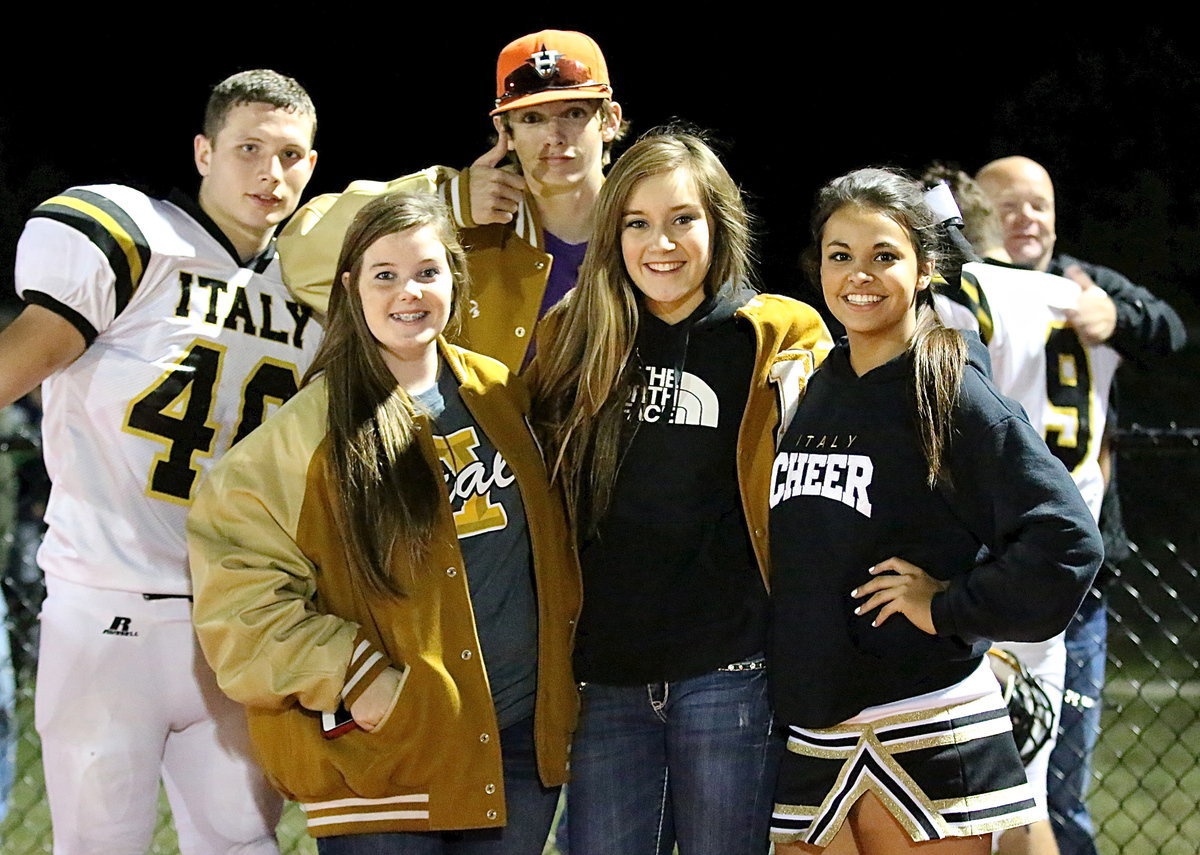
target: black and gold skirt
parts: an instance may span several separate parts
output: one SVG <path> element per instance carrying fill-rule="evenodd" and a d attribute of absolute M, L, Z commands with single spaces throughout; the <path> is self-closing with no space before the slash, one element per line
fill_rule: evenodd
<path fill-rule="evenodd" d="M 895 715 L 860 724 L 844 724 L 826 729 L 788 728 L 788 749 L 780 768 L 771 827 L 772 840 L 782 843 L 803 842 L 821 847 L 829 846 L 852 806 L 867 791 L 873 792 L 916 842 L 984 834 L 1024 825 L 1046 817 L 1045 811 L 1036 804 L 1015 744 L 1007 709 L 998 691 L 966 703 Z"/>

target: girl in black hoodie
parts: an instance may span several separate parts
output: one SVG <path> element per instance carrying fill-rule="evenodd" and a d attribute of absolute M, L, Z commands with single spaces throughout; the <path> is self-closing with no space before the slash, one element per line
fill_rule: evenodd
<path fill-rule="evenodd" d="M 711 150 L 695 136 L 667 132 L 640 139 L 615 164 L 599 197 L 594 228 L 576 289 L 547 319 L 532 368 L 536 423 L 552 473 L 564 487 L 580 548 L 585 603 L 576 638 L 575 674 L 582 682 L 581 722 L 573 745 L 569 834 L 571 851 L 592 855 L 671 852 L 676 843 L 683 854 L 762 855 L 766 852 L 771 789 L 780 741 L 773 738 L 763 658 L 767 635 L 766 481 L 773 452 L 771 437 L 778 418 L 770 374 L 779 359 L 810 370 L 831 346 L 819 316 L 807 305 L 749 289 L 749 222 L 737 187 Z"/>
<path fill-rule="evenodd" d="M 848 332 L 812 379 L 776 455 L 770 487 L 773 583 L 772 682 L 777 714 L 788 726 L 788 748 L 780 771 L 772 830 L 779 854 L 811 851 L 885 853 L 909 851 L 917 842 L 929 855 L 986 855 L 992 832 L 1044 818 L 1028 787 L 999 688 L 983 658 L 992 640 L 1040 640 L 1064 629 L 1098 567 L 1102 549 L 1092 518 L 1068 474 L 1013 402 L 998 395 L 988 378 L 983 346 L 941 326 L 928 298 L 939 239 L 919 183 L 886 170 L 866 169 L 838 178 L 820 192 L 813 227 L 819 280 L 827 305 Z"/>

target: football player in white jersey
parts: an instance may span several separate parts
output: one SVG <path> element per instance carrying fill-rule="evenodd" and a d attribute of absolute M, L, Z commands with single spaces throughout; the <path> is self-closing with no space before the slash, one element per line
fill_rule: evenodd
<path fill-rule="evenodd" d="M 0 408 L 43 383 L 45 458 L 53 484 L 39 563 L 46 574 L 36 706 L 56 853 L 111 855 L 147 852 L 154 830 L 159 779 L 166 785 L 182 853 L 276 853 L 274 829 L 282 805 L 250 758 L 243 711 L 221 693 L 194 640 L 184 524 L 187 508 L 207 467 L 295 391 L 322 332 L 309 309 L 291 297 L 279 278 L 273 231 L 295 208 L 315 166 L 315 110 L 301 85 L 271 70 L 235 74 L 214 88 L 193 153 L 201 179 L 198 197 L 155 199 L 123 185 L 74 187 L 35 208 L 18 244 L 15 279 L 26 308 L 0 337 Z"/>
<path fill-rule="evenodd" d="M 963 215 L 964 234 L 979 255 L 1000 263 L 973 260 L 962 265 L 960 286 L 934 296 L 938 314 L 949 327 L 979 331 L 991 355 L 993 380 L 1000 391 L 1019 402 L 1056 457 L 1067 467 L 1094 517 L 1098 520 L 1105 484 L 1100 461 L 1111 383 L 1122 358 L 1110 345 L 1085 342 L 1072 325 L 1085 285 L 1060 276 L 1009 266 L 999 221 L 973 179 L 960 171 L 937 168 L 926 171 L 925 180 L 946 180 Z M 1057 718 L 1062 703 L 1067 655 L 1063 633 L 1043 643 L 1003 643 L 1000 647 L 1011 652 L 1042 682 Z M 999 852 L 1057 855 L 1058 849 L 1048 819 L 1003 833 Z M 1049 738 L 1027 764 L 1027 773 L 1040 801 L 1045 804 L 1049 759 L 1058 726 L 1053 726 Z"/>

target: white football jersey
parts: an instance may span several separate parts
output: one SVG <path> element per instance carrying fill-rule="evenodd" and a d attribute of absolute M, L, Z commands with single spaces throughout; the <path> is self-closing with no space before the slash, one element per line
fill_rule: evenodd
<path fill-rule="evenodd" d="M 74 324 L 89 344 L 80 359 L 44 381 L 44 455 L 53 484 L 46 518 L 50 528 L 37 558 L 46 573 L 94 587 L 158 594 L 190 594 L 184 521 L 199 481 L 212 463 L 294 393 L 317 348 L 322 332 L 310 309 L 291 297 L 282 283 L 273 246 L 243 267 L 231 243 L 191 199 L 158 200 L 121 185 L 72 188 L 36 208 L 17 245 L 16 289 L 27 303 L 45 306 Z"/>
<path fill-rule="evenodd" d="M 1084 346 L 1067 321 L 1066 311 L 1076 307 L 1081 288 L 1073 281 L 1055 275 L 972 261 L 963 267 L 961 289 L 934 296 L 938 314 L 948 327 L 978 331 L 991 355 L 994 383 L 1003 394 L 1018 401 L 1024 408 L 1032 425 L 1043 435 L 1051 451 L 1067 466 L 1094 517 L 1098 519 L 1104 486 L 1098 457 L 1105 427 L 1111 384 L 1121 357 L 1111 346 Z"/>

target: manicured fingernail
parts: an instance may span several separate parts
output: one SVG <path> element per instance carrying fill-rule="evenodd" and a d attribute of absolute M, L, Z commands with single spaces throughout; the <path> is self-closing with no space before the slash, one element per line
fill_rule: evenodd
<path fill-rule="evenodd" d="M 858 589 L 854 589 L 850 592 L 852 597 L 858 597 Z M 857 614 L 857 610 L 856 608 L 856 612 Z"/>
<path fill-rule="evenodd" d="M 860 615 L 861 613 L 861 607 L 857 607 L 853 610 L 855 615 Z"/>

